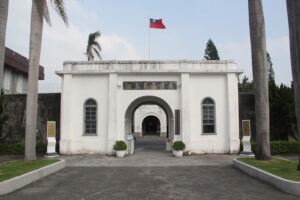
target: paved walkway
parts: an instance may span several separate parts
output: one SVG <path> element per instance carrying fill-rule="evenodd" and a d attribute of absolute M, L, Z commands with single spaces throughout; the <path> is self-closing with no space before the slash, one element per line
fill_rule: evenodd
<path fill-rule="evenodd" d="M 69 167 L 8 195 L 0 197 L 0 199 L 7 200 L 36 200 L 40 199 L 47 200 L 64 200 L 68 199 L 77 200 L 114 200 L 123 199 L 162 200 L 166 199 L 177 200 L 249 200 L 264 200 L 268 199 L 277 200 L 299 200 L 299 197 L 292 196 L 279 191 L 269 185 L 250 177 L 228 165 L 224 166 L 179 166 L 149 167 L 134 167 L 130 166 L 114 167 Z"/>
<path fill-rule="evenodd" d="M 40 199 L 47 200 L 64 200 L 68 199 L 77 200 L 94 200 L 137 199 L 150 200 L 154 199 L 191 200 L 197 199 L 206 200 L 263 200 L 267 199 L 278 200 L 295 200 L 300 198 L 282 192 L 267 184 L 248 176 L 240 171 L 232 167 L 232 159 L 239 156 L 235 155 L 199 155 L 185 156 L 182 158 L 176 158 L 172 156 L 171 152 L 166 152 L 159 147 L 152 148 L 147 144 L 137 149 L 133 155 L 122 158 L 117 158 L 113 156 L 99 155 L 85 155 L 61 156 L 60 158 L 66 160 L 66 168 L 54 174 L 44 178 L 19 190 L 4 196 L 0 196 L 1 200 L 36 200 Z M 288 159 L 297 159 L 294 155 Z M 9 158 L 0 159 L 0 162 Z"/>
<path fill-rule="evenodd" d="M 234 159 L 238 155 L 226 155 L 228 154 L 220 155 L 199 155 L 185 156 L 181 158 L 177 158 L 173 157 L 171 152 L 165 152 L 153 150 L 136 150 L 133 155 L 127 156 L 123 158 L 116 158 L 115 156 L 99 155 L 82 155 L 66 156 L 62 156 L 59 158 L 66 160 L 66 166 L 73 167 L 102 166 L 131 166 L 135 167 L 156 166 L 210 166 L 214 165 L 216 166 L 227 165 L 231 165 L 233 157 Z"/>

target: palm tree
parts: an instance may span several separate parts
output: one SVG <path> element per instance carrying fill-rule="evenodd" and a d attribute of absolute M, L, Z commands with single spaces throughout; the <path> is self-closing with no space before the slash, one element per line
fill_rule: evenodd
<path fill-rule="evenodd" d="M 4 69 L 5 50 L 5 42 L 6 28 L 8 13 L 8 9 L 9 1 L 7 0 L 1 0 L 0 3 L 0 88 L 3 89 Z"/>
<path fill-rule="evenodd" d="M 101 35 L 99 31 L 95 31 L 97 32 L 91 33 L 89 34 L 88 43 L 86 53 L 85 53 L 88 59 L 88 61 L 93 61 L 94 59 L 94 52 L 97 55 L 100 60 L 102 59 L 100 54 L 101 50 L 101 46 L 99 45 L 98 41 L 96 41 L 99 36 L 100 38 L 100 34 Z"/>
<path fill-rule="evenodd" d="M 36 152 L 35 148 L 36 144 L 36 132 L 37 110 L 38 84 L 39 64 L 41 49 L 42 38 L 43 22 L 44 17 L 46 21 L 51 26 L 50 18 L 48 10 L 47 1 L 45 0 L 32 0 L 31 22 L 30 39 L 30 50 L 29 61 L 28 84 L 28 89 L 26 105 L 26 119 L 25 142 L 25 161 L 32 161 L 36 160 Z M 64 22 L 68 25 L 68 19 L 65 12 L 63 0 L 51 0 L 52 5 L 62 18 Z"/>
<path fill-rule="evenodd" d="M 256 128 L 256 159 L 263 160 L 267 160 L 271 159 L 270 146 L 270 137 L 269 128 L 270 124 L 269 117 L 269 108 L 268 75 L 267 63 L 266 44 L 265 27 L 263 11 L 262 4 L 262 0 L 248 0 L 249 15 L 250 37 L 251 41 L 252 63 L 253 78 L 254 82 L 255 94 L 255 106 Z"/>
<path fill-rule="evenodd" d="M 297 121 L 298 132 L 299 138 L 300 140 L 300 1 L 298 0 L 287 0 L 286 3 L 287 3 L 287 7 L 289 26 L 290 45 L 291 59 L 291 63 L 293 79 L 294 92 L 295 102 Z M 299 156 L 298 167 L 298 171 L 300 171 L 300 154 Z"/>

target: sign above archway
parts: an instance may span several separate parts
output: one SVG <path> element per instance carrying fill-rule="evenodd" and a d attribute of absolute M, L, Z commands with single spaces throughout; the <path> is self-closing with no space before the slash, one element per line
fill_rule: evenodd
<path fill-rule="evenodd" d="M 177 88 L 177 82 L 175 81 L 140 81 L 136 82 L 123 82 L 123 89 L 126 90 L 176 90 Z"/>

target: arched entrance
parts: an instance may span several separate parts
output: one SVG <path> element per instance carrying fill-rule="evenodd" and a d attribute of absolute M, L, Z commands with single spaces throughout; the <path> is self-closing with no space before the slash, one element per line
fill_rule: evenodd
<path fill-rule="evenodd" d="M 145 117 L 142 123 L 142 128 L 143 136 L 152 135 L 156 136 L 160 136 L 160 131 L 161 129 L 160 124 L 161 124 L 159 119 L 157 117 L 153 116 L 148 116 L 146 117 Z"/>
<path fill-rule="evenodd" d="M 165 143 L 172 141 L 174 136 L 174 119 L 172 110 L 166 101 L 158 97 L 152 96 L 144 96 L 136 99 L 129 105 L 126 111 L 125 116 L 125 138 L 127 138 L 127 135 L 131 133 L 135 133 L 134 114 L 137 108 L 141 106 L 142 105 L 157 105 L 162 108 L 165 113 L 166 117 L 166 137 L 163 137 L 159 139 L 162 140 L 164 144 L 164 150 L 171 150 L 167 148 L 169 146 Z M 152 116 L 146 116 L 144 120 L 143 120 L 145 127 L 144 127 L 146 131 L 147 127 L 148 129 L 153 135 L 153 132 L 158 131 L 157 126 L 159 126 L 159 133 L 160 131 L 160 127 L 161 123 L 159 119 L 157 120 L 154 119 L 158 117 Z"/>

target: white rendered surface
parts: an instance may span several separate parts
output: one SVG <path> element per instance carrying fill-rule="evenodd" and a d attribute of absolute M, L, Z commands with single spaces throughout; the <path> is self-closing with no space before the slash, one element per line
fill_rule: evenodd
<path fill-rule="evenodd" d="M 197 153 L 237 153 L 239 149 L 238 93 L 238 74 L 243 71 L 236 69 L 236 64 L 232 61 L 192 61 L 185 60 L 181 61 L 113 61 L 91 62 L 64 62 L 64 70 L 55 72 L 62 77 L 61 124 L 60 154 L 96 154 L 100 153 L 113 154 L 112 147 L 116 140 L 125 140 L 132 129 L 133 124 L 132 117 L 134 110 L 139 106 L 149 101 L 161 105 L 166 112 L 166 122 L 168 129 L 168 137 L 171 141 L 182 140 L 186 145 L 186 151 Z M 89 98 L 93 98 L 97 103 L 97 135 L 83 135 L 83 104 Z M 216 131 L 212 134 L 202 134 L 202 120 L 201 101 L 207 97 L 214 99 L 216 112 Z M 123 81 L 177 81 L 177 90 L 123 90 Z M 174 115 L 175 109 L 179 109 L 181 115 L 180 128 L 180 135 L 175 135 L 175 122 Z"/>

